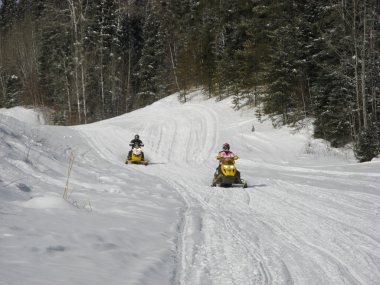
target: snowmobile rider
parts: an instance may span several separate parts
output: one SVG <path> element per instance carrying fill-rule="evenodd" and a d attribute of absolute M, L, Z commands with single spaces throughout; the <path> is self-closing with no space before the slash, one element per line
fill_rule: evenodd
<path fill-rule="evenodd" d="M 226 158 L 231 158 L 235 160 L 238 159 L 238 156 L 236 155 L 231 151 L 230 150 L 230 146 L 228 143 L 224 143 L 223 146 L 223 150 L 219 152 L 216 158 L 219 160 L 219 165 L 216 170 L 217 170 L 216 174 L 217 176 L 220 172 L 220 169 L 222 162 L 223 159 Z M 241 172 L 237 171 L 237 175 L 240 179 L 240 173 Z"/>
<path fill-rule="evenodd" d="M 142 141 L 141 141 L 139 136 L 137 133 L 134 138 L 129 144 L 132 148 L 129 152 L 128 155 L 128 159 L 131 159 L 132 155 L 132 150 L 135 146 L 139 147 L 143 147 L 144 145 Z M 141 152 L 142 158 L 143 161 L 144 159 L 144 154 L 145 153 Z"/>
<path fill-rule="evenodd" d="M 223 157 L 224 158 L 228 158 L 226 157 L 237 159 L 238 157 L 231 151 L 230 150 L 230 145 L 228 143 L 224 143 L 223 146 L 223 150 L 218 153 L 217 158 L 219 161 L 219 166 L 221 165 Z"/>

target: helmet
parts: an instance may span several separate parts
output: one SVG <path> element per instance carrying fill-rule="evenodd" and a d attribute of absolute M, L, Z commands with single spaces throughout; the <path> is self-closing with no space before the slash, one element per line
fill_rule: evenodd
<path fill-rule="evenodd" d="M 137 133 L 135 136 L 135 139 L 139 139 L 139 135 Z"/>
<path fill-rule="evenodd" d="M 228 143 L 224 143 L 223 146 L 223 150 L 229 150 L 230 149 L 230 145 Z"/>

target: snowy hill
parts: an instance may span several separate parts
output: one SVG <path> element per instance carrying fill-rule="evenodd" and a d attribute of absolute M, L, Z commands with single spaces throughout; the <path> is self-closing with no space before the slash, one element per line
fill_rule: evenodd
<path fill-rule="evenodd" d="M 214 100 L 206 100 L 196 91 L 187 104 L 180 104 L 173 95 L 142 109 L 119 117 L 88 125 L 69 127 L 40 125 L 38 116 L 22 109 L 0 110 L 0 285 L 49 285 L 54 284 L 107 285 L 164 285 L 168 284 L 197 285 L 303 284 L 307 285 L 380 284 L 380 161 L 358 164 L 347 154 L 327 150 L 322 142 L 310 139 L 307 130 L 293 134 L 289 128 L 273 129 L 270 122 L 259 123 L 252 110 L 232 111 L 230 98 L 216 104 Z M 229 142 L 234 152 L 241 157 L 236 164 L 249 185 L 247 189 L 209 187 L 218 162 L 214 158 L 224 142 Z M 129 142 L 137 132 L 145 144 L 144 150 L 151 166 L 124 165 Z M 68 185 L 67 200 L 63 199 L 65 185 Z"/>

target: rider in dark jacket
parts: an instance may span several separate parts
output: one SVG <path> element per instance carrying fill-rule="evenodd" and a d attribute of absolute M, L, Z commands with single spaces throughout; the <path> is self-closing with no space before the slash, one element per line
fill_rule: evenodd
<path fill-rule="evenodd" d="M 129 160 L 132 156 L 132 150 L 134 146 L 143 147 L 144 145 L 142 141 L 140 139 L 138 134 L 136 134 L 134 138 L 129 144 L 132 148 L 129 152 L 128 154 L 128 158 Z M 144 154 L 142 151 L 141 155 L 142 153 L 142 158 L 144 161 Z"/>

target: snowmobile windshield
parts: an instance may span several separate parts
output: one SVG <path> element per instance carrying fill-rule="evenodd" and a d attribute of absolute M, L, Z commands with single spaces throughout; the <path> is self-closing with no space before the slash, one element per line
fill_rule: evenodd
<path fill-rule="evenodd" d="M 234 165 L 234 163 L 235 163 L 233 158 L 227 157 L 225 158 L 223 158 L 222 163 L 226 165 Z"/>

